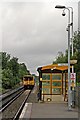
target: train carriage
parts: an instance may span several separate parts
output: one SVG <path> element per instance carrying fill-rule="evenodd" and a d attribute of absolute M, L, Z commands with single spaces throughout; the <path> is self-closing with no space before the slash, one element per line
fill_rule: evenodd
<path fill-rule="evenodd" d="M 23 77 L 23 81 L 24 89 L 32 89 L 33 88 L 35 84 L 34 77 L 31 75 L 26 75 Z"/>

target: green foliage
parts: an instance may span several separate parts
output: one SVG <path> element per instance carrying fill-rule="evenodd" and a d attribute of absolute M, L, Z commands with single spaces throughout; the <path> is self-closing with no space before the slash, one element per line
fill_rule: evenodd
<path fill-rule="evenodd" d="M 76 55 L 77 63 L 76 65 L 75 63 L 75 70 L 77 74 L 77 82 L 80 82 L 80 31 L 76 32 L 74 34 L 74 51 Z"/>
<path fill-rule="evenodd" d="M 10 55 L 5 52 L 0 52 L 0 56 L 2 56 L 2 69 L 6 69 L 7 68 L 7 64 L 10 58 Z"/>
<path fill-rule="evenodd" d="M 10 59 L 10 55 L 5 52 L 0 52 L 0 65 L 2 66 L 0 69 L 0 74 L 1 72 L 0 76 L 2 76 L 2 82 L 0 79 L 0 83 L 2 83 L 2 87 L 6 89 L 13 88 L 15 85 L 20 83 L 22 77 L 26 74 L 30 74 L 30 73 L 27 69 L 26 65 L 24 63 L 20 64 L 18 62 L 18 58 L 15 57 L 11 58 Z M 1 69 L 2 68 L 2 71 Z"/>
<path fill-rule="evenodd" d="M 10 69 L 5 69 L 3 70 L 2 71 L 2 84 L 3 88 L 12 88 L 12 87 L 14 83 L 13 78 L 13 74 L 12 74 Z"/>
<path fill-rule="evenodd" d="M 9 63 L 8 61 L 8 66 L 12 72 L 14 74 L 12 75 L 16 77 L 18 75 L 19 69 L 18 58 L 12 57 L 14 58 L 10 59 Z"/>
<path fill-rule="evenodd" d="M 25 74 L 28 75 L 26 74 L 30 74 L 30 73 L 27 69 L 26 65 L 23 63 L 21 64 L 19 64 L 19 78 L 22 79 Z"/>
<path fill-rule="evenodd" d="M 80 51 L 80 31 L 77 32 L 77 30 L 74 34 L 74 40 L 73 38 L 74 46 L 74 52 L 78 51 L 79 49 Z"/>
<path fill-rule="evenodd" d="M 67 56 L 66 57 L 67 53 L 67 51 L 65 56 L 62 52 L 58 52 L 58 57 L 57 55 L 56 61 L 53 61 L 53 65 L 55 63 L 66 63 L 67 62 L 67 58 L 66 60 Z"/>
<path fill-rule="evenodd" d="M 76 31 L 74 34 L 73 41 L 73 48 L 74 46 L 73 50 L 74 52 L 72 53 L 74 53 L 73 57 L 71 52 L 72 46 L 71 44 L 70 48 L 70 59 L 77 60 L 77 64 L 74 65 L 75 72 L 77 73 L 77 82 L 80 82 L 80 76 L 79 78 L 80 74 L 80 31 Z M 67 63 L 68 61 L 68 50 L 66 50 L 64 55 L 62 52 L 58 52 L 58 55 L 55 61 L 52 62 L 55 63 Z"/>

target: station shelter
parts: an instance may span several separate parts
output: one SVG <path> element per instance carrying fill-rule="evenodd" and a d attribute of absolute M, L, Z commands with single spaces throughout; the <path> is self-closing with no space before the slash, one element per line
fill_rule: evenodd
<path fill-rule="evenodd" d="M 39 99 L 43 101 L 49 100 L 52 101 L 52 98 L 54 99 L 55 96 L 56 95 L 62 95 L 64 100 L 62 101 L 66 101 L 68 96 L 68 64 L 66 63 L 64 64 L 53 64 L 41 67 L 40 66 L 37 70 L 39 73 Z M 71 81 L 71 87 L 74 87 L 75 86 L 75 82 L 73 81 Z M 70 68 L 70 72 L 72 68 L 72 67 L 71 65 Z M 54 96 L 53 98 L 52 96 L 53 96 Z"/>

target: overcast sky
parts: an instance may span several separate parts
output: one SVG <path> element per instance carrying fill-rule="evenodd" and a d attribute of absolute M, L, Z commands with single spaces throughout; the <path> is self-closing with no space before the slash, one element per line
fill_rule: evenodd
<path fill-rule="evenodd" d="M 3 2 L 4 3 L 0 4 L 0 10 L 2 10 L 2 12 L 0 15 L 1 21 L 0 25 L 2 28 L 1 30 L 0 28 L 0 33 L 2 36 L 2 41 L 0 39 L 0 45 L 2 43 L 2 51 L 5 51 L 12 56 L 17 57 L 19 58 L 19 62 L 24 62 L 32 74 L 34 73 L 37 74 L 37 68 L 40 66 L 51 64 L 52 64 L 53 60 L 55 60 L 56 56 L 57 56 L 58 52 L 62 51 L 64 53 L 68 46 L 67 34 L 66 27 L 67 29 L 68 17 L 68 11 L 66 10 L 65 9 L 66 15 L 64 18 L 62 15 L 62 11 L 64 10 L 56 9 L 55 10 L 55 5 L 64 5 L 68 7 L 73 7 L 74 13 L 74 31 L 78 30 L 78 0 L 3 0 Z"/>

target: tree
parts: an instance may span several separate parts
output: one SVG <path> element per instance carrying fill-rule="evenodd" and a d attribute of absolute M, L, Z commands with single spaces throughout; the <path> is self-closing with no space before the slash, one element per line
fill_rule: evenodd
<path fill-rule="evenodd" d="M 11 70 L 9 69 L 6 70 L 5 68 L 3 71 L 2 69 L 2 87 L 6 89 L 9 88 L 9 89 L 13 87 L 14 86 L 13 75 L 11 72 Z"/>
<path fill-rule="evenodd" d="M 8 63 L 8 66 L 11 71 L 12 71 L 13 75 L 13 76 L 17 77 L 15 76 L 18 76 L 19 72 L 19 69 L 18 58 L 14 57 L 11 59 L 10 60 Z"/>
<path fill-rule="evenodd" d="M 0 54 L 2 61 L 1 59 L 2 65 L 2 69 L 6 69 L 7 68 L 7 64 L 10 59 L 10 55 L 5 52 L 0 52 Z"/>
<path fill-rule="evenodd" d="M 73 41 L 73 45 L 74 49 L 73 47 L 74 53 L 73 57 L 70 50 L 70 59 L 76 59 L 77 60 L 77 64 L 74 65 L 75 72 L 77 73 L 77 81 L 80 81 L 80 76 L 79 78 L 80 74 L 80 66 L 79 68 L 80 64 L 80 31 L 76 31 L 74 34 Z M 63 63 L 68 62 L 68 49 L 67 51 L 66 49 L 65 54 L 64 56 L 62 52 L 58 52 L 58 55 L 55 62 L 54 60 L 53 63 L 61 63 L 65 62 Z M 71 47 L 73 46 L 71 44 L 70 49 L 73 49 Z"/>
<path fill-rule="evenodd" d="M 80 82 L 80 31 L 76 32 L 75 31 L 74 38 L 74 50 L 76 51 L 74 51 L 76 55 L 77 63 L 75 66 L 75 70 L 77 74 L 77 82 Z"/>
<path fill-rule="evenodd" d="M 24 75 L 30 74 L 30 73 L 27 69 L 26 65 L 24 63 L 20 63 L 22 64 L 19 64 L 19 78 L 22 79 Z"/>
<path fill-rule="evenodd" d="M 23 63 L 19 64 L 18 62 L 18 58 L 15 57 L 11 58 L 10 59 L 10 55 L 5 52 L 0 52 L 0 67 L 1 65 L 0 70 L 0 74 L 1 72 L 0 78 L 2 78 L 2 81 L 0 81 L 0 85 L 2 82 L 2 87 L 6 89 L 7 89 L 14 87 L 17 83 L 18 85 L 25 74 L 30 74 L 30 73 L 29 69 L 28 71 L 26 65 Z"/>
<path fill-rule="evenodd" d="M 56 61 L 53 61 L 53 65 L 55 63 L 64 63 L 68 61 L 66 61 L 66 57 L 62 52 L 58 52 L 58 57 L 57 55 Z"/>
<path fill-rule="evenodd" d="M 77 30 L 74 34 L 74 40 L 73 38 L 74 46 L 74 52 L 78 52 L 78 49 L 80 49 L 80 31 L 77 32 Z"/>

